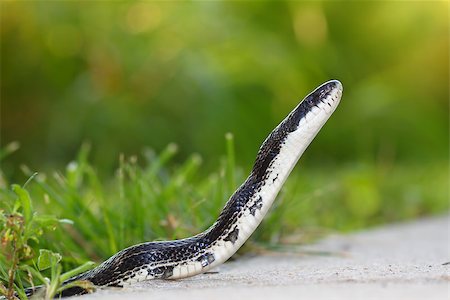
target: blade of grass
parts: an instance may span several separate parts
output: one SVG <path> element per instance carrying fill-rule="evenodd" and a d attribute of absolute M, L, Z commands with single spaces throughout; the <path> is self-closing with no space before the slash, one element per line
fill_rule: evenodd
<path fill-rule="evenodd" d="M 236 187 L 236 180 L 235 176 L 236 172 L 235 167 L 235 156 L 234 137 L 232 133 L 228 133 L 225 135 L 226 143 L 226 162 L 227 160 L 226 168 L 226 172 L 228 188 L 229 191 L 233 191 Z"/>

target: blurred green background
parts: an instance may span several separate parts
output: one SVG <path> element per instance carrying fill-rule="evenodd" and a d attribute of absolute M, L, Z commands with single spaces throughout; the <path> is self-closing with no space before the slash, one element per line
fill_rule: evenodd
<path fill-rule="evenodd" d="M 212 224 L 232 191 L 248 174 L 260 145 L 269 133 L 306 94 L 328 79 L 339 79 L 345 87 L 341 104 L 306 152 L 288 180 L 272 210 L 246 245 L 251 250 L 307 243 L 330 232 L 355 230 L 381 224 L 449 212 L 449 2 L 399 1 L 258 2 L 254 1 L 139 2 L 91 1 L 3 1 L 0 8 L 1 62 L 0 213 L 7 214 L 20 207 L 18 197 L 10 188 L 11 183 L 26 184 L 37 216 L 53 215 L 74 222 L 38 232 L 39 238 L 29 241 L 34 253 L 47 248 L 62 254 L 65 271 L 88 260 L 101 261 L 123 248 L 138 242 L 181 238 L 195 234 Z M 7 270 L 7 264 L 0 254 L 0 270 Z M 224 139 L 227 132 L 234 133 L 234 141 Z M 34 171 L 40 174 L 28 181 Z"/>
<path fill-rule="evenodd" d="M 267 135 L 308 92 L 328 79 L 339 79 L 345 87 L 341 105 L 306 153 L 302 164 L 325 172 L 343 165 L 382 167 L 386 169 L 385 178 L 398 166 L 409 166 L 418 173 L 416 185 L 420 187 L 423 177 L 430 181 L 438 176 L 439 196 L 447 200 L 448 171 L 449 135 L 449 53 L 448 2 L 389 2 L 249 2 L 85 2 L 16 2 L 1 2 L 1 142 L 3 147 L 13 141 L 20 141 L 20 149 L 1 163 L 6 176 L 22 182 L 26 179 L 18 166 L 25 164 L 35 171 L 63 168 L 76 154 L 84 140 L 93 144 L 89 159 L 106 179 L 117 168 L 119 153 L 137 154 L 146 146 L 159 151 L 172 141 L 179 145 L 178 161 L 182 161 L 192 153 L 199 153 L 204 159 L 203 170 L 214 170 L 225 150 L 224 133 L 234 132 L 237 164 L 247 170 L 251 167 L 258 147 Z"/>

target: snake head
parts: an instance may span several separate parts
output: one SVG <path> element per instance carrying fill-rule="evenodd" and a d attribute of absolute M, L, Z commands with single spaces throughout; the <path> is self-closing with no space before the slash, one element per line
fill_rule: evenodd
<path fill-rule="evenodd" d="M 332 80 L 325 83 L 318 87 L 313 91 L 305 97 L 304 101 L 307 106 L 311 107 L 318 106 L 322 102 L 333 101 L 339 100 L 342 94 L 343 89 L 342 84 L 336 80 Z"/>
<path fill-rule="evenodd" d="M 336 80 L 331 80 L 321 85 L 306 96 L 303 100 L 290 114 L 285 121 L 290 132 L 294 131 L 305 125 L 305 124 L 320 129 L 322 126 L 335 110 L 340 101 L 343 90 L 342 84 Z"/>

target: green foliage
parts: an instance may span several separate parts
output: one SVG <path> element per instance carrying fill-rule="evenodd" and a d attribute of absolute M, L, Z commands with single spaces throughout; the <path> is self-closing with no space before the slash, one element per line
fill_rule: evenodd
<path fill-rule="evenodd" d="M 121 156 L 120 165 L 113 179 L 104 183 L 88 160 L 89 147 L 86 143 L 81 149 L 76 160 L 68 164 L 64 173 L 55 172 L 51 177 L 42 174 L 29 181 L 26 189 L 14 184 L 11 192 L 4 187 L 0 188 L 1 227 L 2 243 L 5 255 L 0 256 L 0 267 L 4 293 L 11 295 L 11 287 L 23 298 L 23 286 L 28 279 L 27 274 L 46 288 L 41 296 L 48 299 L 62 291 L 61 283 L 72 276 L 91 267 L 87 260 L 102 261 L 121 249 L 139 242 L 183 238 L 197 233 L 211 225 L 217 217 L 224 204 L 239 183 L 243 181 L 247 173 L 235 166 L 234 140 L 232 134 L 226 134 L 227 155 L 221 162 L 219 171 L 205 175 L 200 172 L 202 161 L 199 155 L 195 154 L 179 165 L 170 166 L 178 148 L 171 143 L 158 155 L 146 148 L 141 157 L 133 156 L 129 158 Z M 252 251 L 264 247 L 289 247 L 308 242 L 330 231 L 339 230 L 347 231 L 392 221 L 397 221 L 447 211 L 449 207 L 445 185 L 448 173 L 437 164 L 398 166 L 380 164 L 375 167 L 371 165 L 345 165 L 314 168 L 303 166 L 294 170 L 274 207 L 243 251 Z M 92 289 L 88 282 L 75 282 L 70 285 L 80 285 L 88 289 Z M 39 250 L 40 256 L 34 264 L 29 263 Z M 48 280 L 41 272 L 49 271 L 50 275 Z M 62 272 L 83 264 L 70 272 Z"/>
<path fill-rule="evenodd" d="M 449 40 L 447 3 L 443 1 L 197 1 L 186 3 L 161 1 L 155 2 L 132 1 L 127 3 L 62 1 L 28 2 L 4 0 L 1 4 L 2 108 L 1 142 L 19 141 L 23 147 L 3 165 L 4 173 L 23 180 L 17 166 L 25 163 L 39 170 L 61 168 L 72 159 L 83 142 L 92 141 L 91 160 L 100 174 L 105 177 L 116 169 L 119 153 L 134 155 L 147 145 L 159 152 L 171 141 L 181 145 L 175 161 L 182 162 L 194 151 L 206 158 L 202 169 L 215 170 L 218 158 L 223 152 L 223 134 L 232 131 L 236 139 L 237 164 L 249 168 L 258 147 L 267 134 L 298 102 L 301 97 L 327 79 L 340 79 L 344 86 L 344 96 L 340 106 L 315 142 L 308 158 L 311 163 L 362 161 L 367 164 L 378 158 L 405 163 L 448 159 Z"/>
<path fill-rule="evenodd" d="M 0 293 L 8 299 L 16 299 L 16 297 L 23 299 L 27 298 L 24 291 L 24 283 L 37 283 L 44 284 L 45 288 L 40 290 L 43 298 L 47 299 L 51 299 L 66 287 L 62 287 L 62 282 L 66 280 L 72 276 L 84 271 L 91 267 L 93 263 L 89 262 L 80 267 L 65 274 L 61 274 L 62 268 L 60 264 L 61 255 L 45 249 L 39 249 L 40 254 L 37 260 L 37 267 L 33 262 L 35 254 L 45 230 L 54 230 L 59 223 L 67 223 L 67 220 L 60 220 L 53 216 L 47 215 L 39 215 L 34 211 L 31 199 L 29 194 L 24 188 L 14 184 L 12 187 L 13 194 L 10 202 L 5 199 L 0 210 L 0 235 L 1 239 L 0 270 Z M 51 269 L 51 278 L 47 279 L 41 272 L 47 269 Z M 86 286 L 86 283 L 80 282 L 74 282 L 73 285 L 79 285 Z"/>
<path fill-rule="evenodd" d="M 95 290 L 94 286 L 91 282 L 82 280 L 70 282 L 69 284 L 62 285 L 63 282 L 78 274 L 79 274 L 92 268 L 94 264 L 93 262 L 87 262 L 80 266 L 74 269 L 62 274 L 62 267 L 60 263 L 62 256 L 59 254 L 46 249 L 40 249 L 40 254 L 38 258 L 37 269 L 28 265 L 22 266 L 22 269 L 26 271 L 44 285 L 44 287 L 36 291 L 35 298 L 41 298 L 47 300 L 52 299 L 64 290 L 71 287 L 78 286 L 83 288 L 89 292 Z M 41 272 L 50 268 L 51 279 L 49 279 L 43 276 Z"/>
<path fill-rule="evenodd" d="M 225 202 L 234 190 L 246 177 L 247 171 L 235 167 L 232 135 L 227 134 L 227 155 L 217 172 L 205 175 L 200 172 L 202 161 L 196 153 L 176 167 L 169 167 L 176 154 L 177 147 L 171 144 L 158 155 L 148 149 L 143 152 L 141 163 L 136 155 L 129 158 L 121 157 L 120 166 L 111 182 L 103 183 L 87 159 L 89 147 L 84 144 L 76 160 L 68 165 L 64 174 L 56 172 L 51 176 L 39 175 L 30 183 L 28 188 L 34 196 L 36 209 L 45 213 L 50 212 L 63 220 L 69 219 L 74 222 L 64 221 L 64 226 L 47 233 L 46 238 L 40 241 L 40 247 L 50 249 L 64 255 L 63 265 L 70 268 L 89 260 L 102 261 L 119 250 L 139 242 L 182 238 L 195 234 L 211 225 L 218 215 Z M 446 172 L 435 163 L 421 166 L 380 166 L 362 165 L 358 167 L 347 165 L 312 168 L 304 165 L 294 170 L 273 209 L 253 238 L 256 242 L 273 244 L 282 243 L 284 238 L 298 232 L 340 230 L 352 230 L 386 222 L 402 220 L 448 210 L 447 193 L 445 189 Z M 38 218 L 52 224 L 52 219 Z"/>
<path fill-rule="evenodd" d="M 40 254 L 38 260 L 38 269 L 42 271 L 47 269 L 53 266 L 56 266 L 60 261 L 62 257 L 59 253 L 54 253 L 49 250 L 45 249 L 40 249 Z"/>
<path fill-rule="evenodd" d="M 223 171 L 203 178 L 198 174 L 202 162 L 199 156 L 194 154 L 183 163 L 172 169 L 166 165 L 174 156 L 177 150 L 175 145 L 171 144 L 157 156 L 152 150 L 145 150 L 143 156 L 145 160 L 142 166 L 138 164 L 138 159 L 134 156 L 129 158 L 121 157 L 119 167 L 112 181 L 103 185 L 93 167 L 87 161 L 89 146 L 83 145 L 76 161 L 69 163 L 64 174 L 56 173 L 52 176 L 37 176 L 30 188 L 37 198 L 43 199 L 38 208 L 44 211 L 50 210 L 62 218 L 73 220 L 73 225 L 69 224 L 64 228 L 58 228 L 50 234 L 53 238 L 42 242 L 45 247 L 55 247 L 60 252 L 65 254 L 65 260 L 71 264 L 82 262 L 87 259 L 101 260 L 132 244 L 142 241 L 179 238 L 194 234 L 210 225 L 216 218 L 221 207 L 236 186 L 231 181 L 234 175 L 227 175 L 231 172 L 235 173 L 233 162 L 229 160 L 223 162 Z M 228 139 L 232 146 L 232 139 L 230 134 Z"/>

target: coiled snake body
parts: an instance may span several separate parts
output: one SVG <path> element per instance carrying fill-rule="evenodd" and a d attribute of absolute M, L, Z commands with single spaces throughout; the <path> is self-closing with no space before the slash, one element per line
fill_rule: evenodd
<path fill-rule="evenodd" d="M 119 252 L 97 267 L 73 278 L 69 282 L 76 280 L 88 280 L 97 286 L 122 286 L 137 282 L 156 278 L 165 279 L 175 279 L 187 277 L 202 273 L 224 262 L 234 254 L 250 236 L 262 220 L 294 166 L 307 147 L 337 107 L 342 95 L 342 84 L 338 81 L 334 80 L 325 83 L 306 96 L 300 104 L 274 129 L 261 146 L 251 173 L 242 185 L 235 191 L 226 204 L 215 223 L 207 230 L 195 236 L 180 240 L 157 242 L 148 242 L 132 246 Z M 84 293 L 82 288 L 73 287 L 63 291 L 62 296 L 67 296 Z"/>

